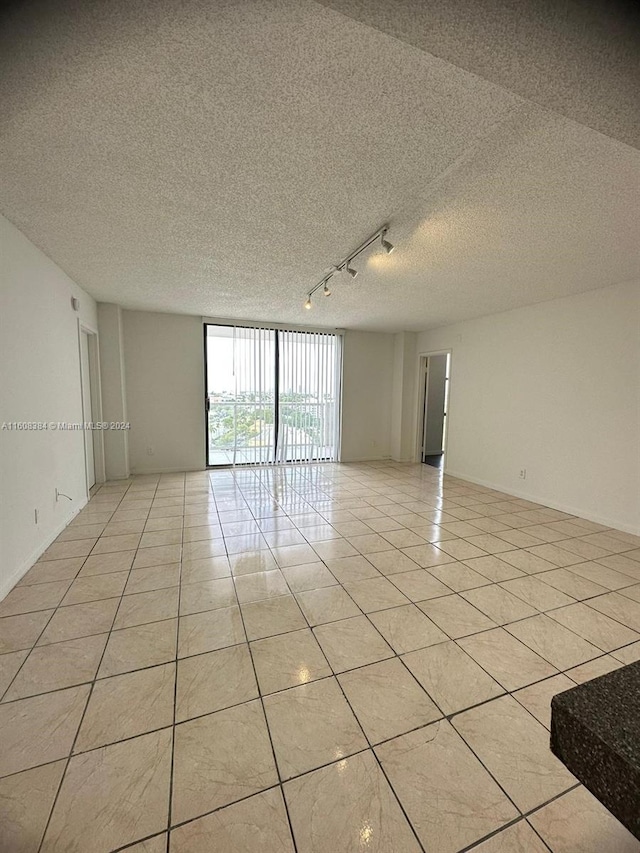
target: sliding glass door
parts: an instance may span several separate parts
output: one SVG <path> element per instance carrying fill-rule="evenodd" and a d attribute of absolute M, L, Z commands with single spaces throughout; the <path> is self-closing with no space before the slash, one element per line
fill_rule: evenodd
<path fill-rule="evenodd" d="M 205 331 L 207 451 L 209 465 L 264 464 L 277 462 L 332 461 L 338 458 L 341 355 L 341 336 L 334 334 L 265 328 L 206 324 Z"/>

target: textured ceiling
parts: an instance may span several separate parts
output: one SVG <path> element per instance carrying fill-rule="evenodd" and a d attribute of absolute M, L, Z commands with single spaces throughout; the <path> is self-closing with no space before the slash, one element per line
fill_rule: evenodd
<path fill-rule="evenodd" d="M 213 2 L 155 0 L 78 3 L 21 3 L 5 23 L 0 72 L 2 212 L 97 299 L 141 309 L 370 329 L 421 329 L 640 277 L 639 240 L 640 154 L 634 149 L 565 118 L 397 37 L 311 0 Z M 361 275 L 352 283 L 335 281 L 331 299 L 318 299 L 311 313 L 301 308 L 306 293 L 330 266 L 388 219 L 397 251 L 388 257 L 374 253 L 360 260 Z"/>

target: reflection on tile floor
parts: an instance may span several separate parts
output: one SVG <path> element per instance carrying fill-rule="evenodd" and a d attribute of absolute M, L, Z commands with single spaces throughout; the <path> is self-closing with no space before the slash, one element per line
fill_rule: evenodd
<path fill-rule="evenodd" d="M 15 853 L 94 853 L 124 849 L 140 852 L 349 853 L 353 851 L 455 853 L 473 849 L 481 853 L 638 853 L 640 846 L 553 757 L 548 747 L 549 705 L 554 693 L 640 658 L 640 538 L 450 477 L 429 466 L 382 463 L 244 469 L 137 477 L 104 485 L 0 605 L 0 848 Z"/>

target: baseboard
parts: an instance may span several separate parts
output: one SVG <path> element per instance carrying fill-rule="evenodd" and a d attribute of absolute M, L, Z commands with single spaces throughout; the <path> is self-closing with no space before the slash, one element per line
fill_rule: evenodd
<path fill-rule="evenodd" d="M 88 502 L 87 498 L 84 498 L 79 506 L 73 510 L 66 520 L 53 530 L 43 543 L 40 543 L 28 558 L 22 562 L 20 566 L 6 578 L 2 579 L 0 583 L 0 601 L 2 601 L 46 550 L 82 509 L 86 506 Z"/>
<path fill-rule="evenodd" d="M 200 467 L 161 467 L 150 469 L 131 469 L 130 476 L 143 476 L 157 474 L 180 473 L 205 472 L 209 469 L 204 465 Z"/>
<path fill-rule="evenodd" d="M 554 509 L 582 518 L 586 520 L 622 531 L 636 535 L 640 535 L 640 527 L 634 527 L 621 522 L 616 519 L 592 513 L 581 508 L 560 503 L 545 496 L 538 495 L 508 486 L 484 480 L 445 468 L 444 474 L 458 479 L 463 480 L 498 491 Z"/>
<path fill-rule="evenodd" d="M 386 455 L 384 456 L 377 456 L 355 457 L 350 458 L 346 459 L 343 458 L 338 461 L 343 464 L 358 463 L 363 463 L 377 461 L 375 462 L 384 461 L 391 461 L 391 455 Z"/>

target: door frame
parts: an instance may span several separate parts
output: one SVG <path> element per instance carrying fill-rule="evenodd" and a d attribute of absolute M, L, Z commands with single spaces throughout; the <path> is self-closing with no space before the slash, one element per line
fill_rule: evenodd
<path fill-rule="evenodd" d="M 453 350 L 449 348 L 418 353 L 416 369 L 416 404 L 414 437 L 415 435 L 413 462 L 422 463 L 422 453 L 425 410 L 425 405 L 428 392 L 428 376 L 426 383 L 421 381 L 422 377 L 427 366 L 428 360 L 431 356 L 446 355 L 450 358 L 448 364 L 449 370 L 445 401 L 446 405 L 446 413 L 444 439 L 443 445 L 444 465 L 442 469 L 443 474 L 446 470 L 447 448 L 449 437 L 450 403 L 450 393 L 453 357 Z"/>
<path fill-rule="evenodd" d="M 97 330 L 78 321 L 78 346 L 81 400 L 83 423 L 87 420 L 85 416 L 85 410 L 82 357 L 82 333 L 87 336 L 89 363 L 89 383 L 93 423 L 102 422 L 102 399 L 100 381 L 99 344 Z M 102 430 L 92 430 L 95 480 L 96 485 L 106 482 L 104 442 L 104 436 Z M 86 447 L 83 439 L 83 451 L 86 494 L 88 499 L 90 491 L 87 480 L 87 464 Z"/>

